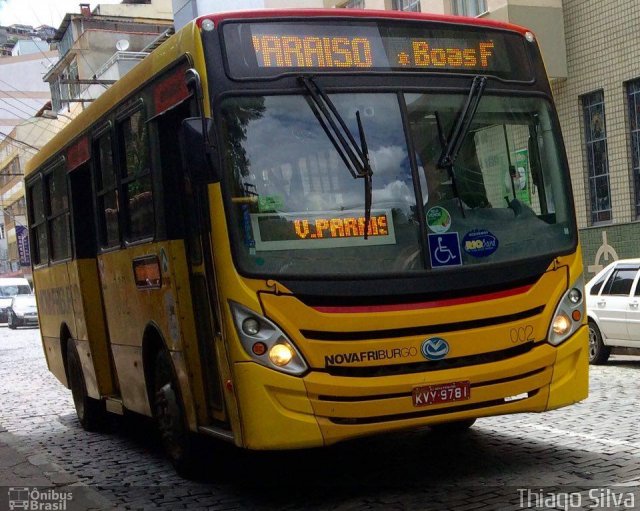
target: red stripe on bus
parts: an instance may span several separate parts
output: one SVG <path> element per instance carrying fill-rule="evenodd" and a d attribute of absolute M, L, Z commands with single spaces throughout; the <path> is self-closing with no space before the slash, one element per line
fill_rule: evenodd
<path fill-rule="evenodd" d="M 378 312 L 406 311 L 410 310 L 436 308 L 464 304 L 474 303 L 489 300 L 504 298 L 528 292 L 533 287 L 529 285 L 515 288 L 509 290 L 468 297 L 455 298 L 440 300 L 402 304 L 376 305 L 366 306 L 321 306 L 313 307 L 314 310 L 324 313 L 355 313 Z"/>
<path fill-rule="evenodd" d="M 398 11 L 376 10 L 341 9 L 275 9 L 242 11 L 206 14 L 196 18 L 196 24 L 200 29 L 203 19 L 209 19 L 214 22 L 215 28 L 220 23 L 227 20 L 236 20 L 283 19 L 289 17 L 304 17 L 341 19 L 358 18 L 399 19 L 437 22 L 458 25 L 461 29 L 465 26 L 495 28 L 514 31 L 523 35 L 529 30 L 524 27 L 509 23 L 481 18 L 472 18 L 463 16 L 445 15 L 430 13 L 421 13 Z"/>

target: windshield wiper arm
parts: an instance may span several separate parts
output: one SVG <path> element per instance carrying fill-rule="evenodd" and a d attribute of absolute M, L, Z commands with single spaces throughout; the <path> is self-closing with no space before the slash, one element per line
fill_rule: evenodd
<path fill-rule="evenodd" d="M 372 199 L 372 171 L 366 138 L 359 111 L 355 111 L 360 140 L 360 144 L 358 144 L 335 105 L 321 87 L 309 77 L 301 76 L 299 80 L 307 90 L 312 101 L 310 107 L 331 142 L 354 179 L 363 178 L 365 190 L 365 208 L 364 239 L 368 239 L 368 231 L 370 222 Z"/>
<path fill-rule="evenodd" d="M 469 130 L 485 87 L 487 80 L 485 76 L 476 75 L 474 78 L 466 101 L 458 117 L 447 144 L 444 148 L 437 165 L 441 168 L 447 168 L 453 166 L 460 150 L 463 142 Z"/>
<path fill-rule="evenodd" d="M 459 114 L 456 123 L 448 140 L 445 139 L 438 114 L 436 117 L 440 139 L 443 149 L 438 162 L 438 167 L 442 169 L 447 169 L 450 178 L 452 182 L 453 193 L 460 202 L 461 209 L 464 214 L 460 197 L 458 192 L 456 178 L 453 167 L 464 140 L 469 131 L 471 124 L 476 112 L 484 90 L 487 80 L 486 76 L 476 75 L 473 79 L 465 104 Z"/>

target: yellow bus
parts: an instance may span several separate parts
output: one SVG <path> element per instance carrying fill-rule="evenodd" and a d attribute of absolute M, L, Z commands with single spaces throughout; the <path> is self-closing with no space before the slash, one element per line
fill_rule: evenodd
<path fill-rule="evenodd" d="M 81 425 L 97 429 L 107 412 L 130 411 L 155 418 L 168 455 L 181 474 L 193 470 L 197 434 L 214 436 L 248 449 L 284 449 L 322 446 L 364 435 L 429 426 L 449 432 L 465 430 L 479 417 L 556 409 L 586 398 L 588 387 L 588 346 L 581 258 L 567 162 L 551 92 L 535 36 L 524 28 L 485 20 L 406 13 L 332 9 L 241 12 L 204 16 L 187 25 L 106 91 L 31 160 L 26 179 L 33 271 L 44 349 L 50 371 L 71 390 Z"/>

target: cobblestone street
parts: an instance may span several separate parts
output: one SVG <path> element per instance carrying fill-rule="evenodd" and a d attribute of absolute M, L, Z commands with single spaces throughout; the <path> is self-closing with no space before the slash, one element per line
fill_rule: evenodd
<path fill-rule="evenodd" d="M 621 509 L 640 506 L 640 394 L 638 390 L 640 358 L 614 356 L 607 366 L 592 369 L 590 399 L 576 406 L 541 415 L 530 414 L 479 420 L 469 433 L 454 438 L 425 431 L 359 440 L 325 449 L 271 453 L 247 453 L 217 442 L 209 442 L 206 480 L 196 483 L 181 480 L 162 456 L 150 432 L 151 424 L 139 418 L 114 417 L 107 432 L 89 433 L 82 430 L 76 418 L 70 393 L 47 370 L 37 329 L 12 331 L 2 326 L 0 330 L 0 469 L 17 476 L 22 486 L 52 486 L 75 493 L 67 509 L 144 509 L 157 507 L 165 509 L 336 509 L 340 510 L 395 509 L 456 510 L 542 508 Z M 571 494 L 566 499 L 541 501 L 548 492 Z M 0 509 L 9 508 L 6 489 L 0 497 Z M 15 478 L 1 482 L 4 487 L 16 485 Z"/>

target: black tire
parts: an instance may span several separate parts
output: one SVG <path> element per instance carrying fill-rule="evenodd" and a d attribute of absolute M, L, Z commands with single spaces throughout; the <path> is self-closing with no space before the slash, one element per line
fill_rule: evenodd
<path fill-rule="evenodd" d="M 15 330 L 17 326 L 16 326 L 13 314 L 11 312 L 8 316 L 7 320 L 8 322 L 8 327 Z"/>
<path fill-rule="evenodd" d="M 475 418 L 473 419 L 468 419 L 436 424 L 430 426 L 433 432 L 440 434 L 447 434 L 454 435 L 462 433 L 467 431 L 475 424 L 476 420 Z"/>
<path fill-rule="evenodd" d="M 88 431 L 96 431 L 103 427 L 106 420 L 106 412 L 103 402 L 90 398 L 87 393 L 86 385 L 79 355 L 73 340 L 69 339 L 67 342 L 67 360 L 68 382 L 71 390 L 78 419 L 83 428 Z"/>
<path fill-rule="evenodd" d="M 611 353 L 611 348 L 603 343 L 601 332 L 595 322 L 591 320 L 588 321 L 589 335 L 589 363 L 593 365 L 601 365 L 606 363 Z"/>
<path fill-rule="evenodd" d="M 201 459 L 197 452 L 196 439 L 189 429 L 175 373 L 168 353 L 162 349 L 156 356 L 154 363 L 153 411 L 154 417 L 164 452 L 180 476 L 189 479 L 195 479 L 200 475 Z"/>

